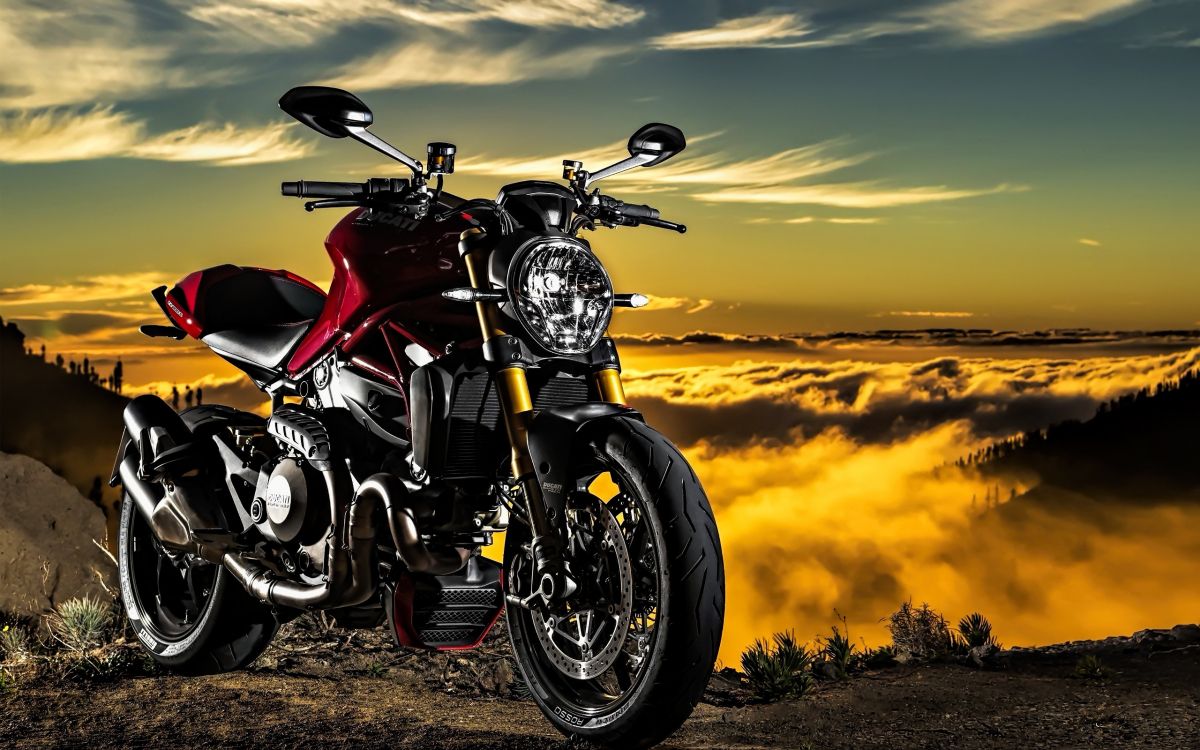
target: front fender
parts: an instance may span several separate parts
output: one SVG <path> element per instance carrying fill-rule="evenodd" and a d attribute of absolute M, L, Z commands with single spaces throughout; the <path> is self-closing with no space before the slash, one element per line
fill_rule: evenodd
<path fill-rule="evenodd" d="M 532 421 L 528 433 L 528 450 L 548 509 L 553 509 L 555 519 L 561 519 L 567 495 L 573 490 L 571 472 L 577 451 L 584 440 L 605 423 L 618 418 L 631 418 L 644 422 L 642 415 L 636 410 L 623 405 L 601 402 L 580 404 L 540 410 Z"/>

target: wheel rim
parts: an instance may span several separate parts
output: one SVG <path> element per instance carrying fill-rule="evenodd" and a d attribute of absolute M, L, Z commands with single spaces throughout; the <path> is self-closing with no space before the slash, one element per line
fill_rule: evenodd
<path fill-rule="evenodd" d="M 129 531 L 128 547 L 130 584 L 143 623 L 157 639 L 169 642 L 185 639 L 201 622 L 214 593 L 219 570 L 216 566 L 187 554 L 166 552 L 153 536 L 147 523 L 135 510 L 132 515 Z"/>
<path fill-rule="evenodd" d="M 608 553 L 617 559 L 615 573 L 622 573 L 621 557 L 627 557 L 628 577 L 622 576 L 620 631 L 613 640 L 617 643 L 615 653 L 607 652 L 603 658 L 594 651 L 591 659 L 580 659 L 577 650 L 559 650 L 567 638 L 550 640 L 546 628 L 546 616 L 523 609 L 515 615 L 533 657 L 525 667 L 535 671 L 539 681 L 574 712 L 582 716 L 595 716 L 615 711 L 632 696 L 645 678 L 657 640 L 659 605 L 662 586 L 660 552 L 654 541 L 646 500 L 634 491 L 635 484 L 627 479 L 621 469 L 603 456 L 598 456 L 604 471 L 581 479 L 576 485 L 589 488 L 588 495 L 600 502 L 605 536 L 616 542 Z M 525 557 L 517 555 L 509 575 L 512 581 L 530 579 L 530 565 Z M 585 599 L 578 602 L 575 611 L 581 614 L 597 608 Z M 568 619 L 568 635 L 579 636 L 574 619 Z M 608 491 L 596 487 L 598 483 L 608 485 Z M 588 668 L 581 668 L 580 663 L 589 664 Z M 571 600 L 578 601 L 579 592 Z"/>

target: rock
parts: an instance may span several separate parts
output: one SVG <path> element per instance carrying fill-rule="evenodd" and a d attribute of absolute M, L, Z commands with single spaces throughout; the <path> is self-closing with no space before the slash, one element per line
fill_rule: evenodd
<path fill-rule="evenodd" d="M 984 644 L 973 648 L 968 653 L 968 660 L 977 667 L 982 668 L 995 664 L 995 658 L 1000 649 L 994 644 Z"/>
<path fill-rule="evenodd" d="M 103 543 L 107 534 L 103 512 L 66 481 L 40 462 L 23 455 L 0 453 L 0 531 L 0 610 L 24 615 L 41 614 L 67 599 L 86 595 L 108 598 L 99 582 L 98 573 L 112 582 L 116 572 L 111 559 L 92 542 Z"/>
<path fill-rule="evenodd" d="M 487 693 L 501 694 L 505 693 L 512 683 L 514 678 L 513 670 L 506 659 L 500 659 L 481 669 L 479 676 L 480 688 Z"/>
<path fill-rule="evenodd" d="M 1192 624 L 1179 624 L 1169 630 L 1174 639 L 1184 644 L 1200 643 L 1200 625 Z"/>

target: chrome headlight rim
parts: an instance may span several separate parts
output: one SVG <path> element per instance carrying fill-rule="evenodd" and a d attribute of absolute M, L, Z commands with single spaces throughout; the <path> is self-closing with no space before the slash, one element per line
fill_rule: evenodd
<path fill-rule="evenodd" d="M 511 314 L 520 324 L 534 344 L 552 354 L 566 356 L 585 354 L 591 351 L 602 339 L 611 321 L 613 313 L 613 288 L 611 279 L 605 266 L 591 249 L 585 243 L 574 237 L 553 235 L 541 235 L 527 240 L 519 246 L 509 267 L 507 282 L 510 298 Z M 604 309 L 594 327 L 592 340 L 576 347 L 567 347 L 546 341 L 546 331 L 540 322 L 530 318 L 522 306 L 522 301 L 527 299 L 523 294 L 523 280 L 527 278 L 530 264 L 539 250 L 552 245 L 566 245 L 590 261 L 602 279 L 604 288 L 603 295 Z"/>

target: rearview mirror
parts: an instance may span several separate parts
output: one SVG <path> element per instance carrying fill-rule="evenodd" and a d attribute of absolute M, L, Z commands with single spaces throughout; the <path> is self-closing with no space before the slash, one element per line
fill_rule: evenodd
<path fill-rule="evenodd" d="M 336 88 L 321 86 L 301 86 L 290 89 L 278 102 L 282 110 L 307 126 L 328 137 L 335 138 L 350 137 L 400 162 L 420 176 L 422 169 L 420 162 L 371 133 L 366 128 L 373 123 L 373 114 L 368 106 L 352 93 Z"/>
<path fill-rule="evenodd" d="M 643 162 L 641 166 L 654 166 L 672 157 L 686 148 L 686 140 L 681 130 L 671 125 L 660 123 L 650 123 L 638 129 L 630 138 L 628 145 L 628 151 L 632 157 L 652 157 L 650 161 Z"/>
<path fill-rule="evenodd" d="M 673 126 L 661 123 L 650 123 L 639 128 L 630 138 L 628 144 L 629 158 L 623 160 L 588 175 L 584 188 L 597 181 L 639 166 L 654 166 L 672 157 L 682 151 L 686 145 L 686 140 L 681 130 Z"/>
<path fill-rule="evenodd" d="M 301 86 L 289 90 L 278 102 L 282 110 L 307 126 L 328 137 L 343 138 L 349 136 L 351 127 L 365 128 L 373 122 L 373 113 L 358 97 L 342 89 L 320 86 Z"/>

